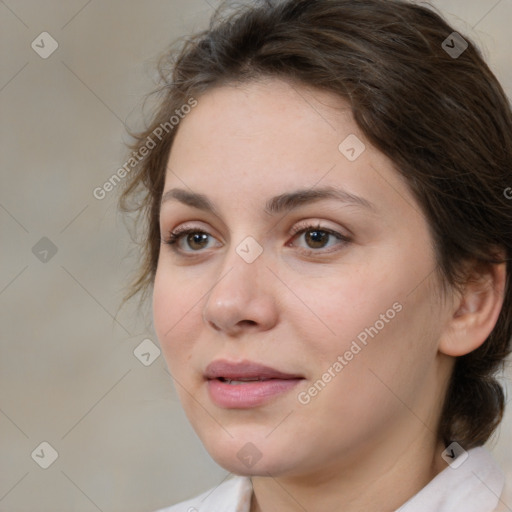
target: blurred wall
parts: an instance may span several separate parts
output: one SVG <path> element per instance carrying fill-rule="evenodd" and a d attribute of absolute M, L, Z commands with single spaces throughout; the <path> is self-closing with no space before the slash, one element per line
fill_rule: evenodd
<path fill-rule="evenodd" d="M 149 1 L 93 0 L 0 0 L 0 242 L 0 351 L 0 511 L 19 512 L 100 511 L 143 512 L 174 503 L 219 483 L 227 474 L 208 457 L 181 411 L 148 317 L 137 315 L 133 303 L 117 313 L 124 283 L 135 262 L 127 232 L 116 210 L 116 190 L 99 199 L 92 194 L 121 166 L 126 156 L 124 124 L 140 126 L 142 99 L 153 87 L 155 57 L 177 37 L 204 27 L 216 3 L 212 0 L 153 0 Z M 512 0 L 438 0 L 434 2 L 451 22 L 478 43 L 512 98 L 512 32 Z M 491 448 L 512 481 L 512 410 L 511 408 Z M 512 490 L 509 486 L 505 499 L 512 510 Z"/>

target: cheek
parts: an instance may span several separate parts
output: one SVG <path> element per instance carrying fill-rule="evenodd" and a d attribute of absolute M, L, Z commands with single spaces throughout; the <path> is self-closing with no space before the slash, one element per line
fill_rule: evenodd
<path fill-rule="evenodd" d="M 393 310 L 393 304 L 400 300 L 400 283 L 387 279 L 382 279 L 382 272 L 374 269 L 367 265 L 363 268 L 354 266 L 337 269 L 319 278 L 295 281 L 294 289 L 298 297 L 305 297 L 305 301 L 311 314 L 303 310 L 301 318 L 297 318 L 297 325 L 302 325 L 310 331 L 307 337 L 320 347 L 323 353 L 340 350 L 353 339 L 378 322 L 379 331 L 383 329 L 381 315 L 385 315 L 384 320 L 392 321 L 396 315 L 396 306 Z"/>
<path fill-rule="evenodd" d="M 319 279 L 303 281 L 295 280 L 295 289 L 298 296 L 307 298 L 307 305 L 316 318 L 311 315 L 303 315 L 294 322 L 297 329 L 302 330 L 300 338 L 308 340 L 307 353 L 316 352 L 316 372 L 331 365 L 339 355 L 347 354 L 351 367 L 356 360 L 366 365 L 386 366 L 386 374 L 391 375 L 408 360 L 420 361 L 426 357 L 432 358 L 435 354 L 435 328 L 431 318 L 436 314 L 431 291 L 425 282 L 419 285 L 431 270 L 431 260 L 413 258 L 398 254 L 390 254 L 388 258 L 374 259 L 364 265 L 356 264 L 338 269 L 332 274 L 323 276 Z M 306 321 L 306 317 L 311 317 L 312 321 Z"/>
<path fill-rule="evenodd" d="M 157 336 L 170 369 L 185 361 L 188 353 L 193 345 L 194 331 L 200 327 L 200 309 L 201 305 L 200 300 L 201 294 L 194 292 L 194 288 L 180 283 L 173 274 L 158 267 L 155 279 L 153 293 L 153 322 Z"/>
<path fill-rule="evenodd" d="M 371 299 L 356 303 L 356 295 L 350 300 L 348 294 L 331 295 L 330 313 L 325 318 L 330 327 L 336 332 L 336 336 L 317 338 L 310 336 L 311 343 L 316 345 L 315 354 L 311 354 L 310 360 L 314 362 L 307 389 L 302 389 L 301 404 L 308 403 L 302 409 L 303 421 L 315 421 L 315 427 L 326 436 L 340 436 L 340 424 L 346 436 L 345 440 L 365 439 L 375 435 L 401 415 L 408 415 L 406 404 L 413 409 L 420 407 L 423 390 L 431 386 L 432 370 L 436 353 L 436 333 L 429 314 L 431 308 L 425 291 L 408 298 L 398 285 L 390 290 L 389 283 L 387 289 L 378 288 L 374 290 Z M 399 299 L 395 301 L 389 298 L 395 296 Z M 359 293 L 365 290 L 353 288 Z"/>

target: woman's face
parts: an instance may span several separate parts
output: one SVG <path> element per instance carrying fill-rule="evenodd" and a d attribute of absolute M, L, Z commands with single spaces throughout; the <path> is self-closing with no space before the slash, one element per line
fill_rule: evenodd
<path fill-rule="evenodd" d="M 369 144 L 352 118 L 348 105 L 330 94 L 272 80 L 238 86 L 224 86 L 211 90 L 198 99 L 198 105 L 182 120 L 169 159 L 160 218 L 162 240 L 169 241 L 170 233 L 185 229 L 192 231 L 161 245 L 153 298 L 155 328 L 187 416 L 213 458 L 233 473 L 260 475 L 305 475 L 353 466 L 362 456 L 383 457 L 428 440 L 435 442 L 435 429 L 450 368 L 446 358 L 438 353 L 438 344 L 449 316 L 447 306 L 440 300 L 432 242 L 427 223 L 415 199 L 389 159 Z"/>

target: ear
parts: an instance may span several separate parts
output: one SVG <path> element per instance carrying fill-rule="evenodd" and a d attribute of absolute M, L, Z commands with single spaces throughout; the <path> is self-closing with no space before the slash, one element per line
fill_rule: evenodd
<path fill-rule="evenodd" d="M 506 282 L 506 263 L 490 264 L 474 265 L 468 273 L 468 278 L 461 293 L 459 293 L 453 302 L 453 306 L 450 317 L 440 340 L 439 349 L 444 354 L 455 357 L 461 356 L 469 353 L 481 346 L 491 333 L 495 326 L 503 305 Z"/>

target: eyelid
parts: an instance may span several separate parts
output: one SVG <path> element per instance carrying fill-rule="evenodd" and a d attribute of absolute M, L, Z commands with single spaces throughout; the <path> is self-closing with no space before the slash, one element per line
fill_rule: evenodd
<path fill-rule="evenodd" d="M 336 230 L 324 225 L 322 221 L 306 221 L 298 224 L 292 228 L 292 243 L 297 237 L 297 235 L 302 235 L 303 233 L 315 231 L 321 231 L 328 234 L 333 237 L 338 241 L 334 247 L 330 247 L 317 249 L 310 249 L 302 247 L 297 247 L 298 250 L 306 255 L 321 256 L 340 251 L 344 245 L 352 242 L 352 235 L 346 235 Z M 292 244 L 290 242 L 286 244 L 288 247 Z"/>
<path fill-rule="evenodd" d="M 302 247 L 297 247 L 298 251 L 306 254 L 319 256 L 340 250 L 337 246 L 343 246 L 352 241 L 352 234 L 348 235 L 343 234 L 323 224 L 323 222 L 318 220 L 316 221 L 309 220 L 296 223 L 288 233 L 293 239 L 285 244 L 289 248 L 292 242 L 301 234 L 310 231 L 321 231 L 326 233 L 335 238 L 338 242 L 335 247 L 314 249 L 310 249 Z M 190 257 L 201 255 L 208 251 L 202 250 L 185 250 L 180 248 L 179 244 L 187 234 L 194 233 L 202 233 L 216 240 L 218 239 L 207 230 L 195 225 L 183 224 L 172 230 L 168 233 L 167 237 L 162 237 L 162 243 L 169 245 L 174 253 L 184 255 Z"/>
<path fill-rule="evenodd" d="M 304 221 L 300 221 L 293 226 L 290 231 L 290 235 L 295 235 L 301 231 L 314 230 L 325 231 L 334 235 L 338 235 L 344 238 L 349 238 L 353 235 L 346 229 L 336 228 L 332 228 L 326 225 L 326 221 L 316 220 L 308 220 Z M 344 231 L 347 233 L 344 234 L 338 231 Z"/>
<path fill-rule="evenodd" d="M 167 235 L 161 237 L 161 242 L 170 246 L 173 251 L 178 254 L 199 255 L 206 251 L 190 251 L 184 250 L 179 247 L 179 244 L 187 234 L 194 233 L 200 233 L 208 235 L 208 237 L 215 239 L 217 238 L 206 229 L 204 229 L 196 225 L 183 224 L 167 232 Z"/>
<path fill-rule="evenodd" d="M 212 232 L 216 233 L 218 232 L 209 225 L 204 225 L 201 220 L 196 219 L 191 221 L 184 222 L 171 229 L 162 228 L 162 232 L 164 232 L 168 235 L 176 234 L 175 235 L 183 234 L 188 231 L 198 232 L 208 234 L 208 235 L 217 239 L 219 238 L 216 234 L 212 234 Z M 162 235 L 162 239 L 164 238 Z"/>

